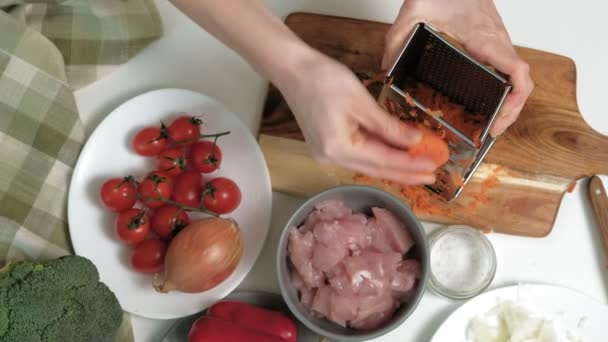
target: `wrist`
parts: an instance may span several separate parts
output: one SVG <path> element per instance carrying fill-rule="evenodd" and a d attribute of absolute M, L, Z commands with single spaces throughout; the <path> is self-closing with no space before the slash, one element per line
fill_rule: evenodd
<path fill-rule="evenodd" d="M 293 39 L 295 40 L 281 46 L 277 51 L 281 51 L 274 59 L 268 59 L 272 61 L 267 73 L 268 79 L 280 89 L 282 89 L 298 83 L 312 67 L 322 62 L 325 56 L 297 38 Z"/>

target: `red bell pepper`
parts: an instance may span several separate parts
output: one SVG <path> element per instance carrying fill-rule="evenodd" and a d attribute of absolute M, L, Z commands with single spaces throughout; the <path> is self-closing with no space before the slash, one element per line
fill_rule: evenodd
<path fill-rule="evenodd" d="M 250 304 L 233 301 L 221 301 L 210 307 L 208 311 L 208 316 L 220 318 L 246 328 L 257 331 L 280 338 L 285 342 L 296 342 L 297 338 L 297 328 L 294 322 L 284 314 L 279 312 L 265 309 Z"/>
<path fill-rule="evenodd" d="M 234 323 L 216 317 L 202 316 L 193 325 L 189 333 L 188 342 L 285 342 L 281 338 L 263 333 L 258 331 L 252 330 Z"/>

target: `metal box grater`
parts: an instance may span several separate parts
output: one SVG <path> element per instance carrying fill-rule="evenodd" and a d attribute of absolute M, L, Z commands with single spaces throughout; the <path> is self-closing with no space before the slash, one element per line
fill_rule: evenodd
<path fill-rule="evenodd" d="M 448 202 L 458 196 L 496 140 L 489 132 L 511 87 L 505 78 L 476 60 L 441 36 L 438 31 L 427 24 L 419 23 L 414 28 L 394 65 L 390 68 L 385 78 L 383 87 L 378 99 L 379 104 L 390 113 L 399 115 L 402 120 L 419 123 L 442 132 L 449 147 L 450 155 L 449 161 L 437 171 L 437 182 L 426 187 Z M 479 140 L 474 138 L 459 130 L 452 124 L 429 109 L 408 92 L 409 86 L 421 82 L 448 98 L 450 102 L 465 106 L 465 118 L 469 115 L 479 119 Z"/>

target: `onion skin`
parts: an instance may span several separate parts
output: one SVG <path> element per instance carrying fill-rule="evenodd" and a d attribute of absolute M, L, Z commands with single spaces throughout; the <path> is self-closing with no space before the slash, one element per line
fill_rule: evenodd
<path fill-rule="evenodd" d="M 178 291 L 188 293 L 194 293 L 206 291 L 220 284 L 234 272 L 242 256 L 243 250 L 243 242 L 238 225 L 231 219 L 212 217 L 192 222 L 174 237 L 169 246 L 165 258 L 164 282 L 154 287 L 160 292 Z"/>

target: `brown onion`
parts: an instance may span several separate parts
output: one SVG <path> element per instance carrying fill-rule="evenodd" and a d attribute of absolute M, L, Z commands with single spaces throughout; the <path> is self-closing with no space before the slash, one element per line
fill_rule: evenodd
<path fill-rule="evenodd" d="M 205 291 L 218 285 L 233 273 L 239 262 L 243 252 L 243 242 L 241 238 L 240 230 L 235 221 L 228 219 L 212 217 L 192 222 L 180 232 L 170 243 L 165 257 L 164 280 L 162 284 L 155 286 L 158 291 L 167 292 L 175 290 L 183 292 L 192 293 Z"/>

